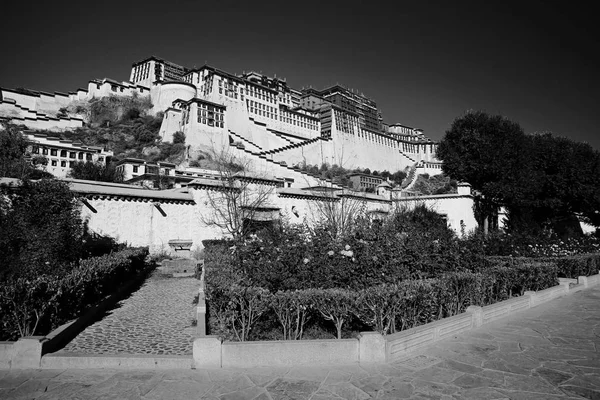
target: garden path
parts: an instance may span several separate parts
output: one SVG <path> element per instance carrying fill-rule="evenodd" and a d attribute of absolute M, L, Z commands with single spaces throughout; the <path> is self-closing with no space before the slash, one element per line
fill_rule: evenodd
<path fill-rule="evenodd" d="M 101 320 L 88 327 L 57 354 L 69 353 L 88 354 L 116 354 L 191 355 L 196 328 L 191 326 L 196 307 L 192 302 L 199 289 L 199 281 L 193 277 L 179 278 L 170 277 L 155 269 L 140 288 L 129 297 L 123 300 Z"/>
<path fill-rule="evenodd" d="M 600 286 L 567 296 L 519 313 L 510 319 L 500 320 L 473 331 L 439 342 L 431 348 L 412 355 L 405 360 L 387 364 L 279 368 L 172 370 L 70 370 L 0 371 L 0 398 L 68 399 L 208 399 L 231 400 L 235 399 L 262 400 L 297 399 L 317 400 L 342 399 L 364 400 L 369 399 L 522 399 L 529 400 L 582 399 L 600 399 Z"/>

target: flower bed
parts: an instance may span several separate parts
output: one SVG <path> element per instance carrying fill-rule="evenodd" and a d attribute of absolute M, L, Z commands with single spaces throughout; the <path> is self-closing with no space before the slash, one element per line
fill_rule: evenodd
<path fill-rule="evenodd" d="M 113 292 L 122 284 L 148 268 L 145 260 L 148 253 L 148 248 L 131 248 L 107 255 L 81 260 L 79 264 L 62 276 L 50 275 L 42 275 L 34 278 L 24 277 L 14 277 L 0 284 L 0 340 L 14 340 L 18 337 L 45 334 L 62 324 L 76 317 L 83 311 Z"/>

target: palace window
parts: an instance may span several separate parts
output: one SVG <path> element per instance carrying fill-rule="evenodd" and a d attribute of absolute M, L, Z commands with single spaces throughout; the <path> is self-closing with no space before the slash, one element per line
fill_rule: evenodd
<path fill-rule="evenodd" d="M 57 149 L 51 149 L 50 151 L 50 155 L 53 156 L 57 156 Z"/>
<path fill-rule="evenodd" d="M 66 161 L 61 161 L 61 167 L 66 167 Z"/>

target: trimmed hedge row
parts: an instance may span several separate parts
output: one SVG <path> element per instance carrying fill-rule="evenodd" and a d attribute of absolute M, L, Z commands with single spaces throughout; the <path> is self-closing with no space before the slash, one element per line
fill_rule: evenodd
<path fill-rule="evenodd" d="M 132 248 L 102 256 L 81 260 L 79 264 L 62 276 L 44 275 L 33 278 L 16 277 L 0 284 L 0 340 L 15 340 L 22 336 L 37 335 L 44 335 L 64 323 L 79 316 L 84 311 L 115 291 L 121 285 L 148 268 L 145 260 L 148 254 L 148 248 Z"/>
<path fill-rule="evenodd" d="M 535 258 L 523 257 L 514 257 L 506 256 L 486 257 L 486 265 L 527 265 L 533 262 L 540 262 L 553 265 L 557 270 L 558 277 L 575 279 L 580 276 L 590 276 L 600 273 L 600 254 L 582 254 L 560 257 L 539 257 Z"/>
<path fill-rule="evenodd" d="M 436 278 L 416 280 L 407 280 L 394 284 L 383 284 L 356 291 L 348 289 L 313 289 L 271 292 L 263 288 L 243 285 L 243 278 L 225 270 L 208 270 L 207 275 L 207 301 L 211 334 L 221 335 L 227 339 L 243 341 L 254 339 L 262 335 L 252 332 L 260 318 L 278 322 L 284 340 L 301 340 L 308 324 L 328 326 L 341 338 L 343 326 L 355 318 L 360 324 L 385 334 L 403 330 L 464 312 L 469 305 L 486 305 L 521 295 L 527 290 L 542 290 L 558 284 L 557 268 L 553 263 L 536 261 L 503 261 L 493 261 L 479 271 L 446 273 Z"/>

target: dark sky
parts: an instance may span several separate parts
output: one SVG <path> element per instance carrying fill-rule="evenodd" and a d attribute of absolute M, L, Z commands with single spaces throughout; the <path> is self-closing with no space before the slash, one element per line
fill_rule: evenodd
<path fill-rule="evenodd" d="M 508 1 L 478 2 L 374 1 L 231 1 L 123 1 L 15 3 L 2 19 L 0 86 L 11 88 L 18 87 L 50 91 L 68 91 L 87 86 L 88 79 L 108 77 L 128 81 L 131 62 L 155 55 L 188 67 L 209 64 L 232 73 L 253 70 L 285 78 L 295 88 L 312 86 L 318 88 L 337 83 L 360 91 L 377 102 L 387 123 L 399 123 L 424 129 L 426 135 L 438 141 L 454 119 L 470 108 L 503 115 L 521 124 L 527 133 L 546 131 L 590 143 L 600 149 L 600 108 L 596 99 L 600 93 L 598 52 L 600 32 L 592 8 L 576 7 L 568 3 L 529 1 L 524 5 Z"/>

